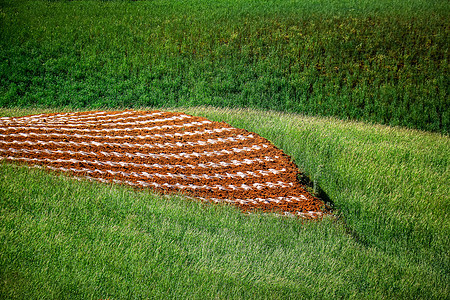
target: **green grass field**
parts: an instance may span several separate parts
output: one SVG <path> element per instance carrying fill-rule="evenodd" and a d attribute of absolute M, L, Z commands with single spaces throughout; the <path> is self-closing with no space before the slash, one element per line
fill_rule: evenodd
<path fill-rule="evenodd" d="M 317 222 L 261 214 L 245 215 L 233 207 L 194 202 L 177 195 L 170 197 L 121 186 L 79 181 L 35 168 L 0 162 L 0 299 L 131 299 L 135 298 L 220 299 L 447 299 L 450 292 L 450 127 L 448 59 L 450 5 L 445 1 L 420 0 L 264 1 L 238 0 L 198 1 L 0 1 L 0 116 L 17 116 L 49 112 L 96 109 L 166 109 L 201 116 L 261 134 L 292 157 L 307 178 L 319 185 L 318 191 L 333 204 L 335 216 Z"/>
<path fill-rule="evenodd" d="M 316 118 L 283 113 L 209 108 L 186 108 L 182 111 L 256 131 L 286 151 L 312 180 L 317 180 L 321 188 L 334 203 L 336 218 L 310 222 L 258 214 L 248 216 L 229 206 L 213 206 L 194 202 L 177 197 L 168 198 L 123 187 L 76 181 L 62 176 L 58 178 L 40 170 L 4 164 L 0 168 L 1 288 L 2 295 L 13 298 L 143 298 L 152 297 L 220 299 L 251 298 L 422 298 L 445 299 L 450 291 L 450 261 L 448 256 L 450 229 L 449 217 L 450 205 L 449 137 L 438 134 L 337 120 L 332 118 Z M 42 112 L 38 110 L 2 109 L 0 115 L 19 115 Z M 318 179 L 318 165 L 323 165 Z"/>

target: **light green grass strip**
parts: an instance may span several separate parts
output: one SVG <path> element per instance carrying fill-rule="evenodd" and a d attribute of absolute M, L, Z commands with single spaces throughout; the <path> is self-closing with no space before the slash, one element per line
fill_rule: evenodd
<path fill-rule="evenodd" d="M 119 186 L 77 181 L 63 177 L 49 176 L 48 172 L 5 164 L 0 165 L 0 298 L 110 298 L 115 299 L 156 297 L 161 298 L 233 299 L 289 298 L 418 298 L 443 299 L 450 293 L 448 252 L 449 246 L 449 138 L 438 134 L 326 119 L 259 111 L 204 108 L 177 109 L 231 124 L 261 134 L 283 149 L 315 180 L 334 203 L 340 219 L 309 222 L 256 214 L 248 216 L 229 206 L 213 206 L 185 200 L 176 196 L 168 198 Z M 22 113 L 0 110 L 0 116 Z M 317 167 L 323 165 L 320 178 Z M 27 110 L 24 114 L 42 112 Z"/>

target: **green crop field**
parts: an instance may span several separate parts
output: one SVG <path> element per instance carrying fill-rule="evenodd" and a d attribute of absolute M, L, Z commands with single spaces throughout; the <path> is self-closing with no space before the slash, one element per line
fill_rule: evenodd
<path fill-rule="evenodd" d="M 0 299 L 310 299 L 448 299 L 450 291 L 450 120 L 448 55 L 450 8 L 448 1 L 301 0 L 79 1 L 24 1 L 0 0 L 0 117 L 76 110 L 137 108 L 181 111 L 259 133 L 290 155 L 309 180 L 316 183 L 318 193 L 332 204 L 334 215 L 317 222 L 257 213 L 247 216 L 234 207 L 195 202 L 176 195 L 170 197 L 122 186 L 79 181 L 43 170 L 0 162 Z"/>
<path fill-rule="evenodd" d="M 223 107 L 248 107 L 327 116 L 450 133 L 449 73 L 449 28 L 450 11 L 448 1 L 436 0 L 362 0 L 335 0 L 259 1 L 255 0 L 127 1 L 3 1 L 0 6 L 0 105 L 7 107 L 54 107 L 69 106 L 75 108 L 213 105 Z"/>

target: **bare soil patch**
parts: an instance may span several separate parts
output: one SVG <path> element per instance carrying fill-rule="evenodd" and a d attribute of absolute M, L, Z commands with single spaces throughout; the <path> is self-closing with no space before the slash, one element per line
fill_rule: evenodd
<path fill-rule="evenodd" d="M 204 118 L 178 113 L 158 111 L 128 111 L 97 111 L 74 113 L 45 114 L 13 118 L 0 118 L 0 159 L 42 166 L 52 170 L 65 172 L 72 175 L 105 182 L 112 182 L 144 188 L 150 188 L 165 193 L 181 192 L 204 201 L 232 203 L 245 211 L 255 209 L 293 214 L 307 218 L 317 218 L 325 212 L 325 203 L 311 194 L 297 181 L 298 169 L 285 153 L 257 134 L 233 127 L 223 122 L 213 122 Z"/>

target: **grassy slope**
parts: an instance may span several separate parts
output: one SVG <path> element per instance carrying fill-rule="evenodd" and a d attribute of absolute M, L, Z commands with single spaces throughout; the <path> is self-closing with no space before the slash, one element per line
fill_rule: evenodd
<path fill-rule="evenodd" d="M 450 7 L 447 1 L 433 0 L 396 1 L 392 0 L 373 1 L 336 0 L 256 1 L 239 0 L 201 1 L 0 1 L 0 106 L 7 107 L 37 105 L 43 107 L 125 107 L 199 105 L 248 107 L 296 112 L 312 115 L 328 115 L 449 133 L 450 128 L 448 58 Z"/>
<path fill-rule="evenodd" d="M 155 296 L 206 298 L 287 298 L 334 298 L 338 297 L 379 298 L 444 298 L 450 293 L 449 278 L 450 265 L 448 256 L 450 229 L 449 220 L 449 157 L 450 141 L 447 136 L 410 130 L 286 114 L 248 110 L 224 110 L 208 108 L 190 108 L 183 111 L 255 131 L 284 149 L 313 179 L 317 179 L 335 205 L 339 219 L 319 222 L 303 222 L 260 215 L 246 216 L 230 207 L 210 206 L 183 200 L 176 197 L 170 199 L 115 186 L 78 182 L 62 177 L 47 176 L 44 171 L 2 164 L 0 171 L 0 245 L 1 295 L 13 297 L 90 298 L 123 298 Z M 2 110 L 1 115 L 24 114 L 21 110 Z M 320 177 L 317 165 L 323 165 Z M 29 109 L 26 113 L 38 113 Z"/>

